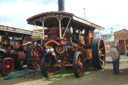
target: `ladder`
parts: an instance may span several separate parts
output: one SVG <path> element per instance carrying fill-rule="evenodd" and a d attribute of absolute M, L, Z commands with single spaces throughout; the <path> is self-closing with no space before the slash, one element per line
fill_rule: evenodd
<path fill-rule="evenodd" d="M 38 60 L 38 57 L 40 56 L 36 56 L 34 53 L 35 53 L 33 50 L 33 46 L 30 46 L 27 51 L 26 56 L 28 57 L 27 62 L 27 66 L 26 66 L 24 78 L 26 78 L 27 73 L 28 75 L 28 70 L 29 68 L 34 69 L 33 76 L 34 79 L 36 72 L 36 64 Z M 33 58 L 32 59 L 32 55 L 33 53 Z M 33 52 L 32 53 L 32 51 L 33 51 Z"/>

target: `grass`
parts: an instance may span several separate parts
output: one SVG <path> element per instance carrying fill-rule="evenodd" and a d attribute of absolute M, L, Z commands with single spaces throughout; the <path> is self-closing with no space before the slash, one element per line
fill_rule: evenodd
<path fill-rule="evenodd" d="M 71 76 L 73 76 L 73 69 L 61 69 L 57 71 L 56 71 L 53 76 L 52 76 L 48 78 L 44 78 L 41 80 L 49 80 L 55 78 L 65 78 Z"/>
<path fill-rule="evenodd" d="M 110 56 L 110 50 L 106 50 L 106 56 Z"/>
<path fill-rule="evenodd" d="M 66 78 L 71 79 L 69 78 L 74 79 L 78 79 L 80 78 L 75 78 L 74 76 L 73 69 L 63 69 L 65 68 L 62 69 L 57 71 L 53 74 L 54 75 L 48 78 L 43 77 L 42 80 L 45 81 L 51 81 L 53 79 L 57 79 Z M 94 68 L 90 67 L 88 68 L 86 68 L 84 74 L 85 75 L 89 74 L 91 72 L 95 71 Z"/>

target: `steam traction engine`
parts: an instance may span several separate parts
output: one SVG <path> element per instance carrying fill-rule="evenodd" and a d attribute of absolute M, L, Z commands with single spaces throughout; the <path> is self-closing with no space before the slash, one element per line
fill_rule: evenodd
<path fill-rule="evenodd" d="M 32 41 L 31 36 L 36 33 L 37 36 L 37 33 L 35 32 L 30 31 L 16 28 L 4 26 L 2 25 L 0 25 L 0 72 L 3 76 L 7 76 L 10 72 L 14 71 L 14 69 L 19 69 L 24 65 L 27 63 L 27 59 L 26 52 L 28 48 L 28 47 Z"/>
<path fill-rule="evenodd" d="M 80 18 L 70 13 L 64 12 L 45 12 L 47 13 L 42 13 L 31 17 L 27 19 L 28 23 L 38 27 L 41 27 L 42 29 L 43 34 L 43 38 L 41 41 L 41 45 L 43 49 L 42 52 L 43 50 L 42 56 L 43 56 L 42 60 L 41 69 L 42 74 L 46 77 L 52 76 L 55 71 L 56 67 L 69 67 L 69 66 L 73 67 L 74 74 L 76 78 L 83 76 L 84 72 L 84 66 L 86 61 L 91 60 L 94 67 L 95 68 L 99 69 L 104 68 L 105 64 L 105 48 L 104 43 L 102 39 L 94 39 L 94 31 L 95 29 L 99 29 L 103 30 L 104 28 L 95 24 Z"/>

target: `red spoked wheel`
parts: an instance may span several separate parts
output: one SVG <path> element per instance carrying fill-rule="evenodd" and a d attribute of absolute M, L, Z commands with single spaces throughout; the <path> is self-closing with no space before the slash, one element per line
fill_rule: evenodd
<path fill-rule="evenodd" d="M 55 68 L 56 67 L 52 65 L 55 64 L 55 60 L 53 55 L 49 53 L 45 53 L 42 59 L 41 70 L 41 74 L 45 76 L 46 78 L 50 77 L 54 74 Z"/>
<path fill-rule="evenodd" d="M 32 48 L 32 46 L 28 47 L 26 56 L 29 58 L 26 58 L 31 60 L 31 65 L 35 65 L 36 69 L 40 68 L 42 59 L 42 55 L 39 51 L 43 50 L 41 46 L 38 44 L 37 46 L 33 46 Z"/>
<path fill-rule="evenodd" d="M 39 45 L 34 47 L 33 48 L 31 54 L 32 64 L 34 64 L 34 60 L 36 60 L 36 64 L 35 62 L 36 66 L 36 69 L 40 68 L 42 59 L 42 55 L 38 52 L 42 50 L 43 50 Z"/>
<path fill-rule="evenodd" d="M 75 77 L 78 78 L 82 76 L 83 76 L 84 72 L 84 58 L 81 52 L 76 52 L 73 58 L 73 69 Z"/>
<path fill-rule="evenodd" d="M 14 71 L 14 63 L 12 59 L 10 58 L 4 58 L 0 64 L 0 71 L 3 76 L 7 76 L 12 72 Z"/>

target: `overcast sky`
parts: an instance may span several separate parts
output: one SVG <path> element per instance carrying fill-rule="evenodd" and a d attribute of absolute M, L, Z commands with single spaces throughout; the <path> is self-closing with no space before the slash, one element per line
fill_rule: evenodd
<path fill-rule="evenodd" d="M 125 28 L 126 29 L 128 30 L 128 10 L 127 12 L 128 6 L 128 0 L 65 0 L 65 11 L 68 12 L 72 13 L 79 17 L 84 18 L 84 12 L 83 8 L 85 8 L 85 15 L 86 20 L 90 21 L 101 26 L 105 28 L 104 34 L 105 33 L 109 33 L 111 32 L 111 28 L 113 28 L 114 31 L 117 31 Z M 32 26 L 28 25 L 26 19 L 36 14 L 43 13 L 41 12 L 54 11 L 58 11 L 58 0 L 0 0 L 0 24 L 8 26 L 20 28 L 25 29 L 32 30 L 33 28 Z"/>

